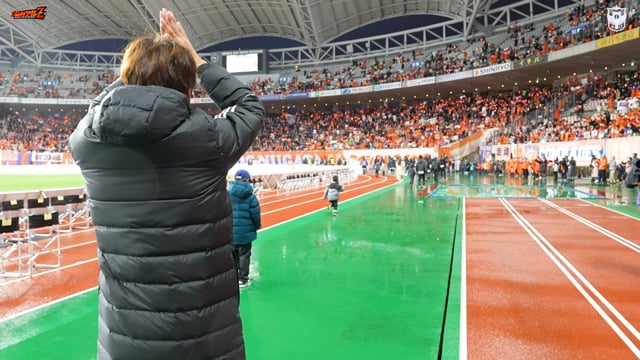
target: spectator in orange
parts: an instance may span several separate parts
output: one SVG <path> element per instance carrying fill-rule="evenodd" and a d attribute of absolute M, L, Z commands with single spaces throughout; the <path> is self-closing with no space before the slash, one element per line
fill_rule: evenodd
<path fill-rule="evenodd" d="M 607 183 L 608 160 L 606 155 L 603 154 L 598 164 L 598 184 L 603 185 Z"/>

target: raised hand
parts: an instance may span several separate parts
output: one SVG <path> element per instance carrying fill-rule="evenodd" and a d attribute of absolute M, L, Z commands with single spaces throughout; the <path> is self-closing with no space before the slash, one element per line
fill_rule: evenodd
<path fill-rule="evenodd" d="M 163 37 L 174 40 L 174 41 L 188 50 L 196 63 L 196 67 L 206 63 L 197 53 L 190 41 L 181 23 L 177 21 L 173 13 L 164 8 L 160 12 L 160 32 Z"/>

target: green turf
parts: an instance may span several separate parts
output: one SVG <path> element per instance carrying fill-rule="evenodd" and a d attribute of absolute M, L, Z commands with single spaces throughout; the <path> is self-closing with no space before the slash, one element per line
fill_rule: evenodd
<path fill-rule="evenodd" d="M 69 174 L 47 175 L 43 175 L 0 175 L 0 192 L 39 190 L 72 187 L 80 187 L 84 186 L 84 180 L 80 174 Z"/>
<path fill-rule="evenodd" d="M 92 290 L 82 294 L 20 316 L 10 321 L 0 322 L 0 354 L 0 359 L 11 359 L 86 360 L 95 359 L 97 339 L 97 290 Z"/>
<path fill-rule="evenodd" d="M 259 360 L 282 359 L 437 359 L 439 353 L 455 226 L 455 218 L 459 210 L 458 199 L 418 199 L 406 185 L 401 185 L 340 205 L 340 213 L 336 219 L 326 210 L 262 231 L 254 247 L 252 260 L 254 284 L 242 292 L 241 310 L 247 348 L 247 358 Z"/>

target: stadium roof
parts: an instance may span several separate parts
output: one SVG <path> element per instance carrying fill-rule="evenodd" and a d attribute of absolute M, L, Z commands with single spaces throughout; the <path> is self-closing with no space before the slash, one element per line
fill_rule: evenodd
<path fill-rule="evenodd" d="M 8 21 L 13 10 L 35 9 L 33 1 L 5 1 L 0 4 L 5 25 L 20 31 L 44 48 L 53 48 L 70 43 L 90 39 L 115 38 L 131 38 L 158 29 L 158 14 L 163 6 L 173 11 L 190 34 L 197 49 L 231 39 L 255 36 L 276 36 L 295 40 L 310 47 L 319 45 L 366 24 L 393 17 L 420 14 L 435 14 L 457 19 L 476 11 L 478 6 L 486 6 L 490 1 L 454 0 L 254 0 L 175 0 L 170 2 L 146 0 L 114 0 L 110 1 L 80 0 L 53 1 L 47 6 L 45 18 L 41 21 Z"/>
<path fill-rule="evenodd" d="M 5 0 L 0 3 L 0 60 L 12 56 L 27 59 L 36 64 L 56 62 L 41 58 L 40 54 L 59 47 L 88 40 L 121 39 L 131 39 L 158 29 L 159 11 L 163 7 L 173 11 L 186 29 L 196 49 L 201 50 L 230 40 L 264 36 L 271 36 L 292 40 L 312 49 L 317 49 L 354 30 L 387 19 L 408 17 L 412 15 L 429 15 L 445 19 L 441 23 L 442 31 L 432 31 L 437 41 L 439 37 L 452 38 L 447 32 L 452 31 L 461 39 L 474 32 L 493 27 L 504 26 L 519 19 L 530 21 L 541 13 L 560 13 L 564 7 L 580 5 L 581 0 L 524 0 L 518 1 L 496 0 L 215 0 L 173 0 L 167 1 L 145 0 L 61 0 L 44 3 L 27 0 Z M 15 10 L 34 10 L 38 6 L 47 6 L 43 19 L 17 19 L 12 16 Z"/>

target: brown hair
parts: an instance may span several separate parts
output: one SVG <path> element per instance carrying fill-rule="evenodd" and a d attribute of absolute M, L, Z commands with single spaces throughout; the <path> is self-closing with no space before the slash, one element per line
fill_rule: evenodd
<path fill-rule="evenodd" d="M 196 65 L 186 48 L 169 39 L 163 38 L 158 34 L 139 37 L 131 41 L 125 49 L 120 72 L 120 76 L 126 85 L 156 85 L 174 89 L 189 96 L 190 90 L 194 88 L 196 81 Z"/>

